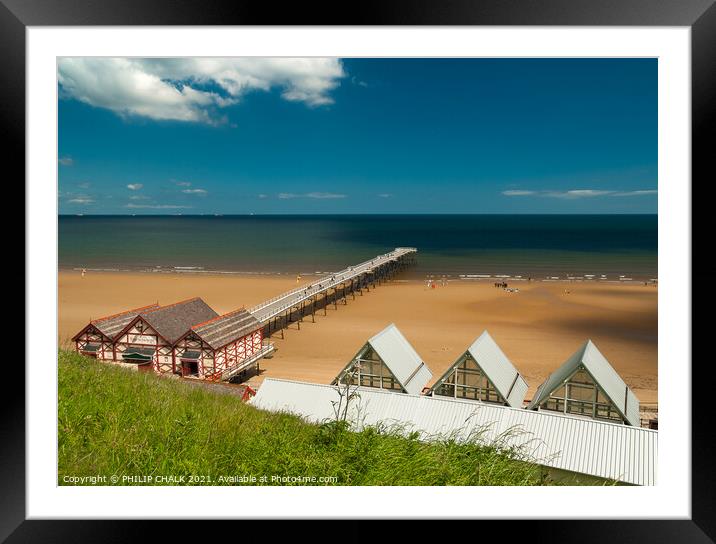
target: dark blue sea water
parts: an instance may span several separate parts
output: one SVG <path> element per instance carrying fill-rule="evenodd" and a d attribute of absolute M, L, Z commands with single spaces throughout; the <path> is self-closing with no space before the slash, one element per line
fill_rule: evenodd
<path fill-rule="evenodd" d="M 468 275 L 519 275 L 537 277 L 595 274 L 617 279 L 620 275 L 640 279 L 657 278 L 657 215 L 393 215 L 285 216 L 59 216 L 59 268 L 71 268 L 168 271 L 183 270 L 253 273 L 311 273 L 337 270 L 400 246 L 418 247 L 418 263 L 411 273 L 415 278 L 429 274 Z"/>

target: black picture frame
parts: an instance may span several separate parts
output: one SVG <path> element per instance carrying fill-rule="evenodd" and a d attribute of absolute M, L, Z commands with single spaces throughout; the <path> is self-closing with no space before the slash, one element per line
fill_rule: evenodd
<path fill-rule="evenodd" d="M 0 63 L 3 76 L 0 88 L 0 122 L 7 138 L 4 148 L 4 163 L 18 179 L 25 177 L 25 31 L 27 26 L 176 25 L 536 25 L 605 26 L 682 26 L 691 28 L 692 100 L 692 248 L 712 232 L 708 225 L 693 226 L 696 209 L 709 205 L 707 198 L 693 199 L 693 190 L 699 186 L 699 195 L 714 178 L 713 153 L 716 128 L 716 0 L 441 0 L 389 0 L 354 3 L 283 3 L 280 7 L 255 1 L 123 0 L 0 0 Z M 538 541 L 549 536 L 551 541 L 602 542 L 716 542 L 716 473 L 709 439 L 714 434 L 709 403 L 709 379 L 692 379 L 692 446 L 692 516 L 690 520 L 640 520 L 530 521 L 511 523 L 510 536 Z M 0 539 L 9 542 L 48 541 L 123 541 L 147 535 L 145 523 L 113 521 L 29 521 L 25 519 L 25 414 L 24 377 L 13 376 L 12 387 L 5 387 L 4 417 L 0 419 L 0 483 Z M 206 528 L 175 523 L 162 528 L 164 538 L 207 538 Z M 714 280 L 714 264 L 693 256 L 692 266 L 700 265 L 692 275 L 693 285 Z M 710 360 L 692 356 L 692 376 L 711 375 Z M 707 338 L 708 317 L 692 320 L 692 338 Z M 403 528 L 401 538 L 426 538 L 425 525 Z M 714 295 L 705 292 L 692 302 L 692 309 L 708 308 Z M 245 530 L 258 539 L 262 527 L 253 525 Z M 341 529 L 357 541 L 359 531 L 345 528 Z M 310 538 L 321 538 L 314 530 Z"/>

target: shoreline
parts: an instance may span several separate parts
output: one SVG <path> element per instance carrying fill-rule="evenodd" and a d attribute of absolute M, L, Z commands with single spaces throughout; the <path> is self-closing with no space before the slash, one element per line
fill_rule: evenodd
<path fill-rule="evenodd" d="M 400 276 L 342 305 L 316 313 L 314 323 L 311 317 L 304 318 L 299 330 L 296 324 L 270 337 L 275 349 L 273 358 L 261 360 L 259 375 L 250 376 L 245 383 L 259 387 L 265 376 L 328 384 L 366 340 L 393 322 L 423 358 L 437 380 L 452 363 L 484 330 L 488 331 L 530 385 L 528 396 L 589 337 L 645 405 L 658 403 L 658 286 L 635 282 L 557 281 L 508 282 L 515 290 L 497 289 L 495 279 L 452 280 L 443 285 L 437 277 L 434 288 L 429 288 L 424 279 L 409 279 Z M 199 296 L 220 315 L 241 307 L 248 308 L 298 287 L 294 274 L 229 275 L 200 273 L 88 272 L 84 278 L 76 270 L 58 272 L 58 342 L 63 345 L 90 320 L 154 302 L 166 304 Z M 314 277 L 302 277 L 301 283 L 313 281 Z"/>
<path fill-rule="evenodd" d="M 395 281 L 402 281 L 423 283 L 430 279 L 438 282 L 444 277 L 447 281 L 472 282 L 490 282 L 509 281 L 513 282 L 580 283 L 606 283 L 630 285 L 658 285 L 658 276 L 645 279 L 636 279 L 628 276 L 612 277 L 593 274 L 538 277 L 525 274 L 427 274 L 423 277 L 416 277 L 408 271 L 403 278 Z M 282 278 L 309 277 L 320 277 L 332 275 L 337 271 L 294 272 L 284 271 L 241 271 L 196 269 L 199 267 L 182 267 L 162 268 L 158 267 L 153 269 L 86 268 L 87 274 L 123 274 L 170 275 L 208 277 L 230 277 L 263 278 L 278 277 Z M 83 267 L 59 267 L 58 273 L 81 273 Z"/>

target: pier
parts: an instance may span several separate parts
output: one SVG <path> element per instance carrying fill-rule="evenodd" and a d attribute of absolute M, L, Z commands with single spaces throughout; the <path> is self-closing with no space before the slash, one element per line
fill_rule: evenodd
<path fill-rule="evenodd" d="M 315 311 L 323 309 L 325 316 L 328 306 L 332 304 L 336 310 L 339 303 L 346 304 L 349 296 L 355 299 L 356 295 L 362 296 L 364 291 L 368 291 L 414 263 L 417 249 L 409 247 L 399 247 L 392 251 L 338 272 L 326 275 L 310 283 L 279 295 L 247 310 L 263 325 L 266 337 L 280 330 L 283 338 L 283 331 L 291 322 L 297 322 L 299 330 L 303 317 L 310 315 L 315 323 Z"/>

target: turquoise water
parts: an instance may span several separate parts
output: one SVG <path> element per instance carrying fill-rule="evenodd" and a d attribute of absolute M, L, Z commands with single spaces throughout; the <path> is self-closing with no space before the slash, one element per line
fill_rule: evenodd
<path fill-rule="evenodd" d="M 520 275 L 538 278 L 554 276 L 607 275 L 611 280 L 622 276 L 644 279 L 657 277 L 657 215 L 374 215 L 304 216 L 59 216 L 59 267 L 96 269 L 258 273 L 312 273 L 338 270 L 400 246 L 418 247 L 418 264 L 409 273 L 415 278 L 429 274 L 464 275 Z"/>

